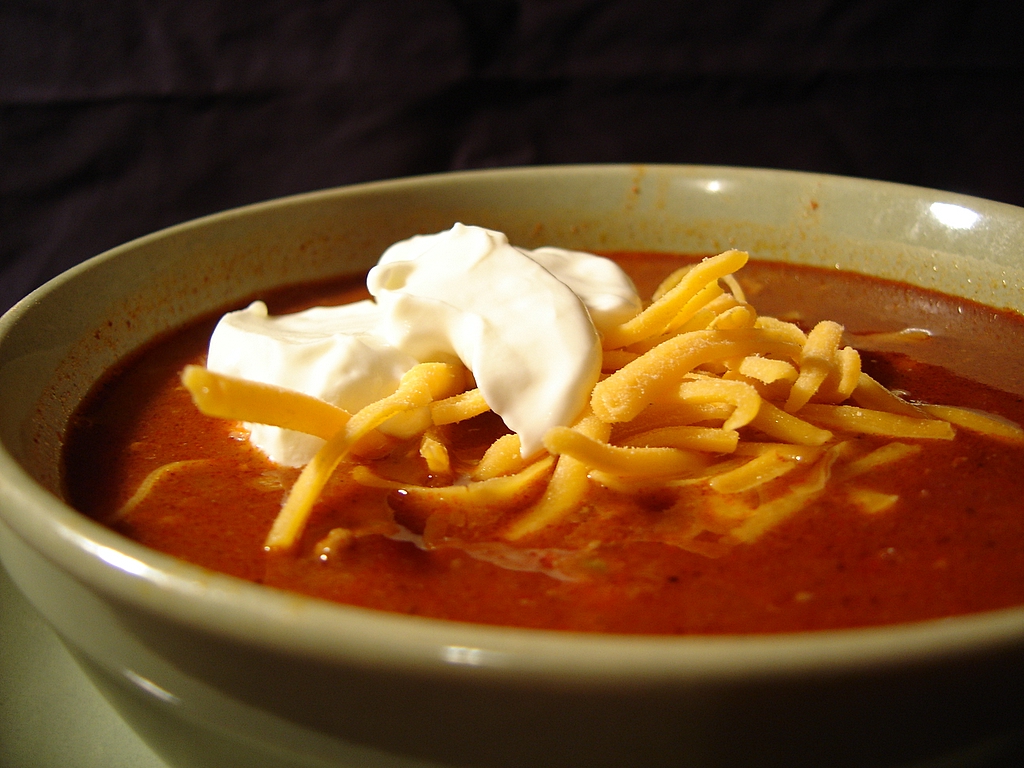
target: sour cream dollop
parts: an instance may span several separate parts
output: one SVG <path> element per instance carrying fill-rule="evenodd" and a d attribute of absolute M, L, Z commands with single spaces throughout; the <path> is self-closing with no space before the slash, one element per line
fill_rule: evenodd
<path fill-rule="evenodd" d="M 337 405 L 352 413 L 394 392 L 403 374 L 416 364 L 417 360 L 386 342 L 376 331 L 381 319 L 381 312 L 375 303 L 367 300 L 334 307 L 316 307 L 297 313 L 272 317 L 264 303 L 256 300 L 246 308 L 223 316 L 212 334 L 208 352 L 207 368 L 214 372 L 297 391 Z M 301 466 L 308 462 L 324 442 L 320 438 L 263 424 L 248 424 L 250 441 L 276 463 L 288 466 Z"/>
<path fill-rule="evenodd" d="M 261 301 L 223 317 L 212 334 L 207 365 L 215 372 L 292 389 L 354 411 L 395 391 L 402 375 L 418 362 L 462 362 L 472 373 L 488 405 L 520 439 L 522 455 L 529 456 L 541 448 L 543 435 L 552 427 L 570 424 L 581 412 L 598 377 L 601 363 L 600 332 L 635 315 L 642 306 L 631 280 L 612 260 L 586 253 L 549 247 L 530 251 L 512 246 L 503 233 L 458 223 L 449 231 L 410 238 L 388 247 L 366 280 L 374 299 L 336 307 L 321 307 L 272 318 Z M 273 461 L 294 467 L 306 464 L 323 442 L 317 438 L 263 425 L 250 425 L 250 440 Z"/>

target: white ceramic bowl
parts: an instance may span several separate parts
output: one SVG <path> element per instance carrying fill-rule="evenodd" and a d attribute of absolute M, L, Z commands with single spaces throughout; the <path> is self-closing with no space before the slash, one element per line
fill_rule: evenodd
<path fill-rule="evenodd" d="M 462 221 L 502 229 L 518 245 L 705 253 L 736 245 L 768 258 L 862 270 L 1024 312 L 1024 209 L 971 198 L 884 183 L 797 173 L 705 167 L 602 166 L 534 168 L 441 175 L 342 188 L 251 206 L 170 228 L 107 252 L 56 278 L 0 319 L 0 554 L 14 581 L 59 633 L 106 696 L 168 763 L 184 766 L 351 766 L 926 765 L 980 764 L 1019 739 L 1024 718 L 1024 608 L 885 628 L 769 636 L 645 638 L 506 629 L 394 615 L 321 602 L 219 575 L 146 549 L 81 516 L 60 501 L 59 453 L 68 416 L 105 368 L 158 333 L 266 287 L 366 269 L 392 241 Z"/>

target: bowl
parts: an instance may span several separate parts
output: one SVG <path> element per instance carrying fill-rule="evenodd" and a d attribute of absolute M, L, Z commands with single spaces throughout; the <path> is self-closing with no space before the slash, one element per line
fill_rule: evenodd
<path fill-rule="evenodd" d="M 68 417 L 99 377 L 116 361 L 164 331 L 271 286 L 366 270 L 391 241 L 465 222 L 503 230 L 520 246 L 555 244 L 578 249 L 709 253 L 735 246 L 771 258 L 874 274 L 1024 312 L 1024 209 L 937 191 L 856 179 L 766 170 L 686 166 L 580 166 L 509 169 L 425 176 L 322 191 L 245 207 L 170 228 L 111 250 L 66 272 L 18 303 L 0 322 L 0 555 L 13 580 L 61 637 L 103 694 L 168 764 L 182 766 L 659 766 L 921 766 L 985 764 L 1019 743 L 1024 722 L 1024 608 L 878 628 L 775 635 L 692 637 L 608 636 L 493 627 L 397 615 L 323 602 L 219 575 L 143 547 L 82 516 L 62 501 L 59 456 Z"/>

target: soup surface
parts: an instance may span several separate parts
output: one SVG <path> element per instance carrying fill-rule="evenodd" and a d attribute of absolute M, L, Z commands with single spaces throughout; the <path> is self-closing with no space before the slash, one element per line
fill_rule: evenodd
<path fill-rule="evenodd" d="M 687 547 L 644 531 L 666 531 L 699 513 L 685 487 L 590 485 L 583 507 L 571 516 L 513 543 L 493 534 L 515 510 L 500 510 L 462 536 L 458 504 L 426 523 L 443 499 L 426 511 L 413 493 L 355 482 L 346 471 L 334 472 L 294 550 L 267 551 L 263 542 L 300 470 L 274 465 L 249 444 L 241 424 L 200 415 L 179 377 L 184 365 L 202 364 L 215 317 L 154 344 L 104 380 L 73 420 L 65 452 L 66 492 L 75 507 L 147 546 L 244 579 L 354 605 L 447 619 L 529 627 L 617 633 L 767 633 L 875 625 L 947 616 L 1024 604 L 1024 445 L 958 428 L 953 440 L 925 441 L 921 451 L 856 478 L 859 490 L 873 498 L 897 499 L 875 511 L 841 493 L 823 493 L 752 542 L 723 547 L 697 537 Z M 884 385 L 919 402 L 960 405 L 1024 424 L 1024 317 L 919 289 L 847 273 L 752 260 L 736 277 L 759 313 L 793 321 L 807 330 L 826 318 L 843 324 L 847 342 L 860 350 L 863 370 Z M 280 291 L 265 298 L 273 314 L 366 297 L 359 277 Z M 471 464 L 504 428 L 493 415 L 484 413 L 450 433 L 453 462 Z M 684 258 L 654 254 L 614 254 L 646 297 Z M 431 474 L 402 453 L 382 460 L 382 475 L 429 486 Z M 863 454 L 892 440 L 861 434 L 852 439 Z M 153 482 L 153 471 L 171 463 L 175 469 Z M 925 334 L 898 334 L 906 328 L 925 329 Z M 141 501 L 136 491 L 151 479 Z"/>

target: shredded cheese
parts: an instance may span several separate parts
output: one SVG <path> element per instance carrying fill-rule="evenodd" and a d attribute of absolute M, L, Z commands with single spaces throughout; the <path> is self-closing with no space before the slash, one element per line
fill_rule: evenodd
<path fill-rule="evenodd" d="M 183 470 L 209 464 L 210 460 L 200 459 L 191 459 L 171 462 L 160 466 L 150 472 L 127 501 L 111 515 L 107 518 L 106 522 L 111 523 L 128 517 L 149 495 L 158 484 L 165 479 Z"/>
<path fill-rule="evenodd" d="M 333 471 L 359 440 L 396 414 L 428 405 L 431 401 L 450 396 L 462 374 L 451 365 L 440 363 L 424 363 L 416 366 L 404 375 L 398 389 L 395 393 L 360 410 L 335 435 L 331 437 L 303 469 L 272 526 L 264 545 L 267 550 L 284 550 L 293 547 L 305 526 L 313 505 Z"/>
<path fill-rule="evenodd" d="M 1024 430 L 1021 426 L 992 415 L 969 409 L 950 406 L 936 405 L 925 405 L 920 408 L 932 417 L 944 420 L 961 427 L 991 437 L 1017 444 L 1024 443 Z"/>
<path fill-rule="evenodd" d="M 956 426 L 999 440 L 1024 443 L 1024 429 L 995 416 L 957 407 L 909 404 L 862 371 L 859 352 L 842 344 L 844 328 L 823 320 L 806 333 L 795 324 L 756 314 L 733 275 L 749 258 L 742 251 L 728 251 L 666 277 L 648 308 L 603 333 L 603 376 L 593 388 L 589 405 L 571 427 L 554 427 L 544 435 L 542 452 L 523 458 L 517 434 L 496 438 L 474 465 L 457 476 L 443 426 L 468 420 L 491 409 L 464 368 L 438 363 L 423 363 L 406 374 L 396 392 L 352 414 L 319 400 L 282 389 L 217 375 L 191 365 L 181 377 L 201 412 L 221 418 L 279 426 L 324 438 L 325 444 L 300 473 L 266 539 L 267 549 L 294 548 L 326 481 L 342 462 L 349 462 L 352 479 L 364 485 L 399 491 L 429 510 L 452 512 L 468 526 L 493 518 L 474 516 L 473 508 L 526 506 L 502 531 L 503 538 L 516 543 L 585 510 L 591 487 L 626 493 L 655 486 L 700 496 L 698 514 L 669 516 L 639 540 L 662 540 L 712 557 L 752 540 L 822 497 L 832 479 L 837 485 L 917 455 L 925 441 L 954 439 Z M 397 441 L 414 439 L 427 470 L 446 484 L 431 488 L 387 479 L 372 471 L 374 457 Z M 844 485 L 845 499 L 866 514 L 877 515 L 898 505 L 898 495 Z M 118 514 L 127 514 L 175 464 L 154 471 Z M 318 545 L 323 553 L 351 545 L 353 532 L 338 528 Z M 864 453 L 854 435 L 887 437 L 893 440 Z"/>

